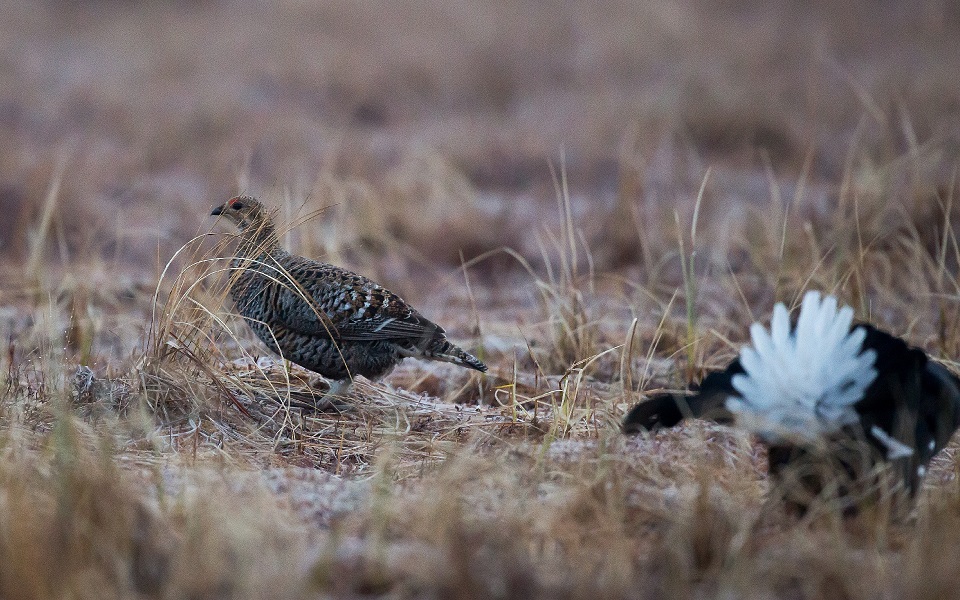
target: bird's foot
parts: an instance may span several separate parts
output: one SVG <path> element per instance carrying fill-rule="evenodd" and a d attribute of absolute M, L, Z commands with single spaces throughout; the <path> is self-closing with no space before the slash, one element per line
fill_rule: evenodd
<path fill-rule="evenodd" d="M 356 410 L 350 392 L 352 382 L 348 380 L 346 381 L 329 381 L 327 384 L 329 389 L 321 396 L 316 399 L 313 407 L 316 412 L 324 412 L 333 411 L 342 413 Z M 317 378 L 312 378 L 309 383 L 311 388 L 316 389 L 320 387 L 319 383 L 324 380 Z"/>

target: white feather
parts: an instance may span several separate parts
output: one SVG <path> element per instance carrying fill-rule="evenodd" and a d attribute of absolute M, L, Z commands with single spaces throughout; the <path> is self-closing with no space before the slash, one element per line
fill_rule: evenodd
<path fill-rule="evenodd" d="M 908 457 L 913 455 L 913 449 L 894 438 L 878 426 L 874 425 L 871 429 L 871 433 L 877 441 L 884 445 L 887 450 L 887 460 L 893 460 Z"/>
<path fill-rule="evenodd" d="M 752 344 L 741 349 L 740 361 L 746 373 L 733 376 L 732 385 L 739 395 L 727 399 L 727 407 L 736 414 L 738 423 L 768 438 L 797 437 L 810 440 L 855 422 L 858 416 L 853 407 L 878 375 L 874 367 L 876 352 L 861 348 L 867 332 L 861 328 L 850 331 L 854 311 L 849 307 L 838 308 L 835 297 L 828 296 L 822 300 L 819 292 L 809 291 L 803 298 L 796 327 L 791 330 L 788 310 L 782 303 L 776 304 L 769 332 L 757 322 L 750 327 Z"/>

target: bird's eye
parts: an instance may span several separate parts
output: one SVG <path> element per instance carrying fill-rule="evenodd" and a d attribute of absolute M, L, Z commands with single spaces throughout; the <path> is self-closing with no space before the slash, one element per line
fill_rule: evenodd
<path fill-rule="evenodd" d="M 242 202 L 238 201 L 234 201 L 231 205 L 231 208 L 235 210 L 239 210 L 243 209 L 244 206 Z"/>

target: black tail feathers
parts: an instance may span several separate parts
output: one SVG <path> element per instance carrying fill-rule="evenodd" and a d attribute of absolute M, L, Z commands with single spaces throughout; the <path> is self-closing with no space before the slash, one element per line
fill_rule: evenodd
<path fill-rule="evenodd" d="M 432 359 L 456 364 L 482 372 L 486 372 L 488 369 L 484 363 L 474 356 L 448 341 L 444 338 L 438 338 L 427 348 L 424 354 L 427 357 Z"/>

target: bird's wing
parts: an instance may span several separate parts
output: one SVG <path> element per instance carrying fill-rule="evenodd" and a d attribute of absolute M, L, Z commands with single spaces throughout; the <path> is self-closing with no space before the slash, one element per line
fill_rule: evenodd
<path fill-rule="evenodd" d="M 329 304 L 322 301 L 325 293 L 318 298 L 315 290 L 309 289 L 295 281 L 281 281 L 277 280 L 263 287 L 264 304 L 270 307 L 267 325 L 276 324 L 294 333 L 309 336 L 321 336 L 335 338 L 337 329 L 337 311 L 331 310 Z"/>
<path fill-rule="evenodd" d="M 340 339 L 355 341 L 366 341 L 398 339 L 421 340 L 425 341 L 435 338 L 439 334 L 443 334 L 444 330 L 415 311 L 411 311 L 407 314 L 402 314 L 397 316 L 381 315 L 368 319 L 351 319 L 337 328 Z"/>
<path fill-rule="evenodd" d="M 924 396 L 927 401 L 921 409 L 921 414 L 925 421 L 924 432 L 927 437 L 927 447 L 932 455 L 947 445 L 960 423 L 960 379 L 940 364 L 930 361 L 926 365 L 923 384 Z"/>
<path fill-rule="evenodd" d="M 362 276 L 328 266 L 318 267 L 311 263 L 291 265 L 287 270 L 287 281 L 273 285 L 275 312 L 278 322 L 292 331 L 306 335 L 331 337 L 338 340 L 365 341 L 396 339 L 429 340 L 443 333 L 443 329 L 422 316 L 399 297 Z"/>

